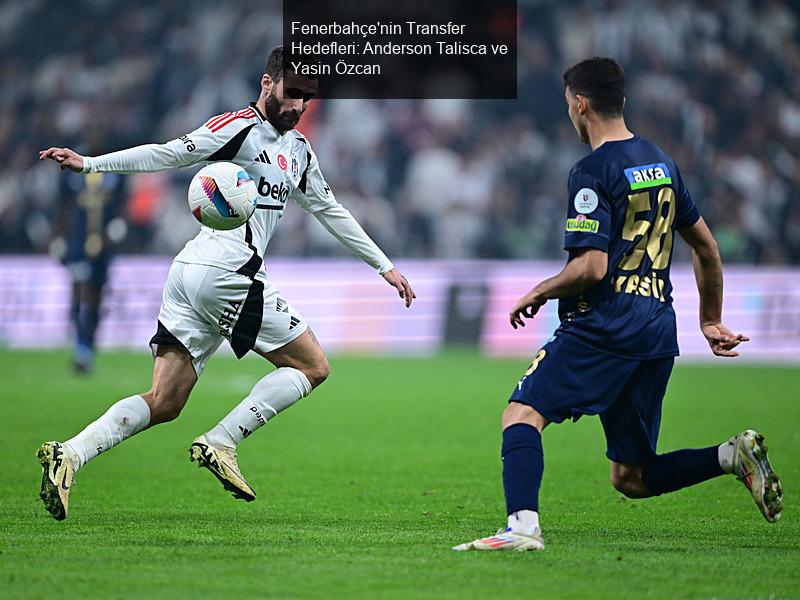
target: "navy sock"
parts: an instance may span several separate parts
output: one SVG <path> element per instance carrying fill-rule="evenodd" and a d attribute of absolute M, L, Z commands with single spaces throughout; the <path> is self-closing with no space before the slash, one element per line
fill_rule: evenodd
<path fill-rule="evenodd" d="M 507 515 L 522 510 L 529 510 L 538 511 L 538 495 L 544 468 L 543 451 L 540 432 L 533 426 L 522 423 L 517 423 L 503 430 L 502 456 L 503 460 L 503 481 L 506 499 Z"/>
<path fill-rule="evenodd" d="M 718 445 L 701 449 L 685 449 L 661 455 L 656 456 L 654 460 L 643 467 L 642 474 L 642 480 L 649 490 L 656 495 L 672 492 L 685 487 L 691 486 L 724 474 L 718 460 Z"/>

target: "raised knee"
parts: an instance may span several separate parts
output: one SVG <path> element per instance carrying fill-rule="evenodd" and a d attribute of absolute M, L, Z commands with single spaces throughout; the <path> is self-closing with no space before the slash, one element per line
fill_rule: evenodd
<path fill-rule="evenodd" d="M 610 478 L 612 486 L 618 491 L 627 497 L 631 497 L 629 495 L 630 490 L 628 481 L 625 477 L 621 475 L 616 473 L 612 473 Z"/>
<path fill-rule="evenodd" d="M 640 498 L 644 497 L 642 486 L 641 475 L 639 470 L 629 469 L 617 470 L 612 471 L 610 478 L 612 486 L 618 491 L 628 498 Z"/>

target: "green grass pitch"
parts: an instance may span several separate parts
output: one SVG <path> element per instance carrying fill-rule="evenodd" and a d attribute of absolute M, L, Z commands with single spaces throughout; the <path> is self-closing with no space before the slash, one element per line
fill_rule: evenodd
<path fill-rule="evenodd" d="M 716 443 L 749 426 L 763 431 L 785 489 L 784 517 L 776 526 L 765 522 L 742 485 L 728 476 L 654 500 L 626 501 L 610 487 L 603 435 L 597 418 L 549 428 L 544 435 L 546 466 L 540 506 L 547 549 L 541 553 L 454 553 L 450 546 L 494 531 L 504 523 L 499 453 L 499 419 L 508 394 L 526 365 L 524 360 L 491 360 L 472 354 L 450 354 L 435 358 L 333 358 L 331 379 L 312 395 L 246 440 L 240 448 L 240 465 L 259 495 L 253 504 L 233 500 L 210 474 L 187 460 L 191 439 L 215 423 L 268 368 L 257 356 L 238 362 L 226 354 L 214 357 L 179 420 L 140 435 L 95 460 L 78 474 L 67 521 L 50 520 L 37 498 L 41 470 L 33 454 L 43 440 L 68 438 L 119 398 L 147 389 L 151 360 L 145 353 L 101 354 L 94 377 L 82 379 L 69 374 L 66 353 L 2 352 L 0 417 L 3 462 L 0 477 L 0 598 L 244 597 L 307 598 L 487 598 L 492 596 L 543 598 L 800 598 L 800 379 L 797 368 L 737 365 L 729 361 L 676 367 L 665 404 L 659 451 Z"/>

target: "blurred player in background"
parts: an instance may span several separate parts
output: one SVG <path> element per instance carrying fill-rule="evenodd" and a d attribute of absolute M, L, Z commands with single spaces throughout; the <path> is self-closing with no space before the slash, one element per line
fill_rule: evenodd
<path fill-rule="evenodd" d="M 68 270 L 72 282 L 70 312 L 70 319 L 75 337 L 73 347 L 73 366 L 76 373 L 87 374 L 91 372 L 94 364 L 96 333 L 100 323 L 102 299 L 115 246 L 125 237 L 126 225 L 120 216 L 124 203 L 124 176 L 112 173 L 94 173 L 84 176 L 68 171 L 60 181 L 60 202 L 57 223 L 58 234 L 51 246 L 53 253 L 59 257 Z M 93 140 L 99 139 L 98 131 L 94 131 Z M 90 148 L 95 147 L 96 142 L 90 142 Z"/>
<path fill-rule="evenodd" d="M 307 139 L 293 129 L 317 91 L 318 82 L 285 69 L 283 47 L 277 47 L 268 56 L 258 100 L 246 108 L 212 117 L 195 131 L 164 144 L 150 144 L 95 157 L 81 156 L 68 148 L 51 148 L 40 153 L 40 159 L 53 159 L 63 168 L 86 174 L 147 172 L 229 160 L 246 169 L 256 183 L 259 195 L 255 215 L 240 228 L 221 232 L 204 227 L 175 258 L 166 281 L 156 332 L 151 341 L 154 358 L 152 389 L 120 400 L 96 421 L 65 443 L 45 442 L 37 453 L 43 469 L 41 497 L 49 513 L 59 521 L 67 516 L 69 491 L 76 471 L 97 455 L 150 426 L 177 418 L 210 356 L 226 338 L 239 359 L 252 349 L 278 367 L 258 382 L 247 397 L 208 432 L 193 441 L 189 457 L 210 471 L 236 498 L 252 501 L 256 495 L 238 468 L 236 450 L 239 443 L 262 425 L 309 393 L 329 376 L 329 362 L 303 317 L 283 298 L 265 274 L 264 253 L 290 197 L 307 212 L 313 214 L 330 233 L 380 274 L 410 307 L 415 295 L 410 285 L 343 206 L 336 201 Z"/>
<path fill-rule="evenodd" d="M 734 349 L 748 337 L 731 332 L 722 322 L 723 281 L 721 261 L 715 240 L 698 211 L 673 160 L 652 143 L 629 131 L 624 121 L 625 79 L 621 66 L 609 58 L 591 58 L 568 69 L 563 76 L 569 116 L 581 140 L 591 146 L 593 152 L 576 164 L 569 175 L 569 200 L 564 247 L 570 258 L 561 273 L 536 285 L 509 313 L 512 327 L 524 326 L 549 299 L 559 299 L 560 327 L 539 352 L 513 392 L 503 416 L 503 476 L 508 524 L 493 536 L 458 545 L 453 550 L 543 550 L 538 498 L 544 467 L 541 433 L 548 424 L 598 414 L 605 431 L 612 486 L 629 498 L 645 498 L 668 493 L 725 474 L 732 474 L 745 484 L 767 521 L 776 522 L 782 513 L 782 488 L 770 465 L 763 436 L 748 429 L 720 445 L 656 454 L 663 398 L 678 349 L 669 275 L 675 231 L 691 246 L 700 303 L 700 327 L 715 356 L 738 357 Z"/>

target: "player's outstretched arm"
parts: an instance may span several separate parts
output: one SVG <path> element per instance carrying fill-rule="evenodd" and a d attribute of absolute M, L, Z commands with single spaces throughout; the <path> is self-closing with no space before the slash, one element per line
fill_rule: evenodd
<path fill-rule="evenodd" d="M 511 326 L 515 329 L 519 326 L 525 327 L 524 318 L 533 318 L 538 311 L 548 300 L 572 296 L 581 293 L 599 282 L 606 276 L 608 264 L 608 256 L 606 252 L 595 248 L 585 248 L 575 251 L 575 255 L 559 274 L 543 281 L 536 286 L 527 294 L 518 300 L 510 312 L 509 317 Z"/>
<path fill-rule="evenodd" d="M 178 138 L 159 144 L 155 143 L 137 146 L 97 156 L 82 156 L 68 148 L 50 148 L 39 152 L 39 160 L 52 159 L 59 163 L 62 169 L 66 168 L 81 173 L 97 172 L 102 173 L 144 173 L 191 166 L 207 160 L 243 129 L 252 126 L 253 119 L 247 110 L 214 117 L 195 130 Z"/>
<path fill-rule="evenodd" d="M 68 148 L 52 148 L 40 152 L 39 156 L 40 160 L 52 159 L 59 163 L 62 170 L 66 168 L 81 173 L 97 172 L 102 173 L 120 173 L 124 174 L 135 173 L 153 172 L 168 169 L 190 166 L 204 159 L 208 155 L 199 153 L 195 154 L 189 151 L 185 144 L 180 143 L 180 138 L 163 144 L 147 144 L 113 152 L 98 156 L 82 156 Z"/>
<path fill-rule="evenodd" d="M 715 355 L 726 357 L 735 357 L 740 354 L 733 349 L 742 342 L 749 341 L 749 337 L 742 334 L 735 334 L 722 323 L 723 281 L 722 263 L 717 244 L 702 216 L 692 226 L 678 231 L 692 249 L 692 261 L 700 299 L 700 322 L 701 330 Z"/>

